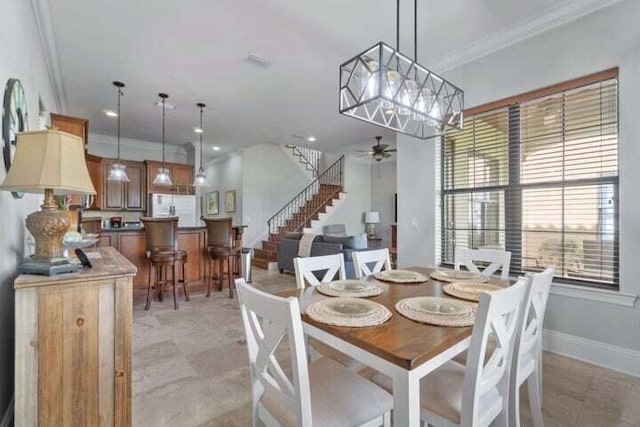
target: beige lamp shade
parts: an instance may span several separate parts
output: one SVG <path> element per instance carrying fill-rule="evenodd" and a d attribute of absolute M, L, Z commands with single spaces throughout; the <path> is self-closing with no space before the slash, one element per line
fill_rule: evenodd
<path fill-rule="evenodd" d="M 43 193 L 45 189 L 53 189 L 55 194 L 97 194 L 90 178 L 85 159 L 83 139 L 68 133 L 55 130 L 38 131 L 17 134 L 16 153 L 10 169 L 0 188 L 9 191 L 18 191 L 32 193 Z"/>

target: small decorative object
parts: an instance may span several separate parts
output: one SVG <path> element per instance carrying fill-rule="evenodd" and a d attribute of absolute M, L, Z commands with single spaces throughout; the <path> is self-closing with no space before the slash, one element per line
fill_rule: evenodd
<path fill-rule="evenodd" d="M 367 234 L 370 239 L 375 239 L 377 236 L 376 230 L 376 226 L 380 221 L 380 217 L 379 212 L 372 211 L 365 214 L 365 222 L 367 229 Z"/>
<path fill-rule="evenodd" d="M 452 299 L 437 297 L 425 296 L 423 297 L 414 297 L 401 300 L 396 303 L 395 308 L 400 314 L 414 321 L 441 326 L 460 327 L 472 326 L 474 324 L 477 311 L 477 304 Z"/>
<path fill-rule="evenodd" d="M 202 153 L 203 141 L 202 142 L 204 132 L 203 127 L 203 108 L 207 106 L 203 103 L 196 103 L 200 110 L 200 127 L 196 131 L 199 135 L 200 162 L 199 170 L 195 177 L 193 184 L 194 187 L 202 187 L 208 185 L 206 175 L 203 168 L 203 157 Z"/>
<path fill-rule="evenodd" d="M 230 190 L 225 192 L 225 211 L 228 213 L 232 213 L 236 211 L 236 194 L 235 190 Z"/>
<path fill-rule="evenodd" d="M 3 150 L 4 161 L 6 172 L 8 173 L 15 155 L 17 140 L 17 134 L 28 130 L 28 122 L 27 103 L 24 90 L 19 79 L 12 78 L 7 81 L 4 94 L 2 126 Z M 13 198 L 22 198 L 24 193 L 17 191 L 12 191 Z"/>
<path fill-rule="evenodd" d="M 219 191 L 214 191 L 206 194 L 204 206 L 205 206 L 205 215 L 219 215 Z"/>
<path fill-rule="evenodd" d="M 382 294 L 383 290 L 378 286 L 371 282 L 359 280 L 338 280 L 327 283 L 323 283 L 317 286 L 316 289 L 319 293 L 329 296 L 336 297 L 352 297 L 359 298 L 375 296 Z"/>
<path fill-rule="evenodd" d="M 124 83 L 118 81 L 114 81 L 113 84 L 117 89 L 117 161 L 112 164 L 107 181 L 113 181 L 128 182 L 130 181 L 126 173 L 126 167 L 120 160 L 120 128 L 121 106 L 121 97 L 123 94 Z"/>
<path fill-rule="evenodd" d="M 307 307 L 306 314 L 312 319 L 318 322 L 336 326 L 353 327 L 363 327 L 379 325 L 387 321 L 392 315 L 391 311 L 381 304 L 368 300 L 357 298 L 345 298 L 341 297 L 337 298 L 326 299 L 313 303 Z"/>
<path fill-rule="evenodd" d="M 482 293 L 485 292 L 490 292 L 502 289 L 504 289 L 500 286 L 474 281 L 461 281 L 459 282 L 453 282 L 443 286 L 443 291 L 448 294 L 455 297 L 467 300 L 478 302 Z"/>
<path fill-rule="evenodd" d="M 158 96 L 161 98 L 162 112 L 162 167 L 158 169 L 158 172 L 156 176 L 153 181 L 153 185 L 171 186 L 172 182 L 170 177 L 168 168 L 166 168 L 165 161 L 165 124 L 166 100 L 170 95 L 161 92 Z"/>
<path fill-rule="evenodd" d="M 42 210 L 30 214 L 26 220 L 26 226 L 35 239 L 35 255 L 19 267 L 21 273 L 52 275 L 60 273 L 77 271 L 77 266 L 69 262 L 63 255 L 63 237 L 70 227 L 69 216 L 63 211 L 59 210 L 54 195 L 54 191 L 59 194 L 92 194 L 96 193 L 89 175 L 85 159 L 84 146 L 82 138 L 60 131 L 46 130 L 18 134 L 18 142 L 13 166 L 9 171 L 0 188 L 7 191 L 21 191 L 33 193 L 45 193 L 44 201 L 41 206 Z"/>
<path fill-rule="evenodd" d="M 421 283 L 425 282 L 429 279 L 420 273 L 408 270 L 384 270 L 373 275 L 378 280 L 389 282 L 405 284 L 416 283 Z"/>
<path fill-rule="evenodd" d="M 441 269 L 434 271 L 429 275 L 435 280 L 447 282 L 462 281 L 488 282 L 488 278 L 480 274 L 464 270 Z"/>

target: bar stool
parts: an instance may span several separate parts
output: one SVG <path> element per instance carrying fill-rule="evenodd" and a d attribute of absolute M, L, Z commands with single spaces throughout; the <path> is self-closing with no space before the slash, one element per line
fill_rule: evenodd
<path fill-rule="evenodd" d="M 177 249 L 177 239 L 178 217 L 160 218 L 140 217 L 144 225 L 146 237 L 146 254 L 150 264 L 149 266 L 148 289 L 145 310 L 149 310 L 151 301 L 151 292 L 153 287 L 158 290 L 158 298 L 162 302 L 164 289 L 168 281 L 168 267 L 172 268 L 172 276 L 171 281 L 173 289 L 174 309 L 178 309 L 177 284 L 182 283 L 185 299 L 189 301 L 190 297 L 185 274 L 185 265 L 187 261 L 187 251 Z M 180 269 L 182 277 L 178 280 L 176 273 L 176 263 Z M 155 281 L 151 280 L 155 273 Z"/>
<path fill-rule="evenodd" d="M 207 297 L 210 297 L 211 283 L 212 279 L 216 280 L 218 285 L 218 289 L 222 291 L 223 281 L 226 277 L 228 282 L 230 298 L 233 298 L 233 279 L 235 268 L 234 264 L 238 262 L 238 257 L 240 249 L 235 239 L 232 224 L 232 218 L 227 218 L 213 219 L 202 217 L 201 219 L 205 222 L 207 230 L 207 254 L 209 258 L 209 270 L 207 286 Z M 217 260 L 219 264 L 219 271 L 214 275 L 214 267 Z M 226 273 L 224 272 L 226 263 Z"/>

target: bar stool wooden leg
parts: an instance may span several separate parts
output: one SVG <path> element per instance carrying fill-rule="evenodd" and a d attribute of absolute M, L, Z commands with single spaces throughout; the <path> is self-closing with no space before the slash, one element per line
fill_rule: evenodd
<path fill-rule="evenodd" d="M 218 283 L 218 290 L 222 292 L 223 287 L 224 273 L 224 260 L 219 258 L 218 263 L 219 267 L 217 275 L 216 275 Z"/>
<path fill-rule="evenodd" d="M 182 281 L 183 290 L 185 297 L 186 301 L 190 301 L 190 294 L 188 288 L 188 284 L 186 278 L 185 267 L 186 261 L 181 263 Z"/>
<path fill-rule="evenodd" d="M 178 305 L 177 288 L 178 284 L 177 283 L 175 259 L 174 260 L 171 266 L 172 268 L 172 285 L 173 289 L 174 309 L 176 310 L 178 309 Z"/>
<path fill-rule="evenodd" d="M 166 266 L 163 264 L 158 264 L 157 267 L 157 272 L 158 276 L 156 280 L 156 286 L 158 290 L 158 298 L 160 302 L 162 302 L 164 297 L 164 286 L 166 278 Z"/>
<path fill-rule="evenodd" d="M 152 278 L 153 274 L 152 274 L 154 267 L 153 263 L 149 262 L 149 267 L 148 282 L 147 297 L 145 306 L 145 310 L 149 311 L 150 307 L 151 300 L 152 284 Z"/>
<path fill-rule="evenodd" d="M 213 261 L 211 256 L 210 255 L 208 261 L 207 286 L 207 292 L 206 297 L 210 297 L 211 290 L 212 274 L 213 269 L 212 266 L 212 261 Z M 207 269 L 205 265 L 205 273 Z"/>
<path fill-rule="evenodd" d="M 233 280 L 232 279 L 233 275 L 232 264 L 232 257 L 230 256 L 228 257 L 227 258 L 227 264 L 228 272 L 227 276 L 229 289 L 229 297 L 233 299 L 233 291 L 232 284 Z"/>

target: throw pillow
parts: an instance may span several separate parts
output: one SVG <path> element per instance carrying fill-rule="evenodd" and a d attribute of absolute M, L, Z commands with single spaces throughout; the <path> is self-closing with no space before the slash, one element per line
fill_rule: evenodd
<path fill-rule="evenodd" d="M 367 249 L 368 247 L 367 233 L 363 233 L 358 235 L 353 236 L 353 248 L 356 249 Z"/>

